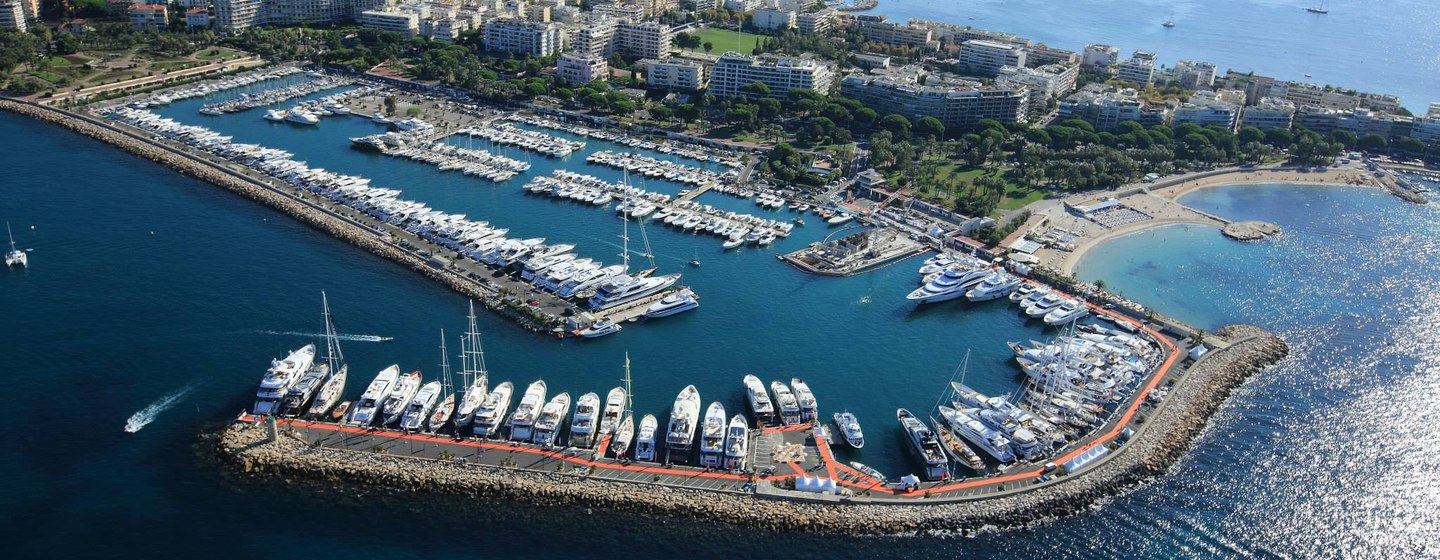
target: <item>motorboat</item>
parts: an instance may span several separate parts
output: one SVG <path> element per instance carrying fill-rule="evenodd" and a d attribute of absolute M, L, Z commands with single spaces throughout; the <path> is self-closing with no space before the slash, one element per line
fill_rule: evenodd
<path fill-rule="evenodd" d="M 598 394 L 591 392 L 583 395 L 577 400 L 569 432 L 569 445 L 589 448 L 593 445 L 598 425 L 597 417 L 600 412 L 600 402 Z"/>
<path fill-rule="evenodd" d="M 659 318 L 673 315 L 699 307 L 698 298 L 690 289 L 682 289 L 665 296 L 659 301 L 649 306 L 646 310 L 644 315 L 648 318 Z"/>
<path fill-rule="evenodd" d="M 658 429 L 658 421 L 654 415 L 647 414 L 642 419 L 638 427 L 635 438 L 635 460 L 640 461 L 655 462 L 657 454 L 657 443 L 656 436 Z"/>
<path fill-rule="evenodd" d="M 312 366 L 316 350 L 313 344 L 307 345 L 292 351 L 283 359 L 273 360 L 259 384 L 252 412 L 257 415 L 274 415 L 280 412 L 281 402 L 288 392 Z"/>
<path fill-rule="evenodd" d="M 398 365 L 392 365 L 380 371 L 361 396 L 351 407 L 349 423 L 361 426 L 368 426 L 374 424 L 380 417 L 381 407 L 397 382 L 400 374 Z"/>
<path fill-rule="evenodd" d="M 298 110 L 292 110 L 283 118 L 286 122 L 303 125 L 316 125 L 320 121 L 319 117 L 309 112 Z"/>
<path fill-rule="evenodd" d="M 442 383 L 438 381 L 432 381 L 423 385 L 412 399 L 404 412 L 400 421 L 400 427 L 404 430 L 413 432 L 422 430 L 431 410 L 439 400 L 442 390 Z"/>
<path fill-rule="evenodd" d="M 973 302 L 989 301 L 1005 297 L 1018 288 L 1022 282 L 1018 277 L 1004 272 L 996 272 L 971 289 L 965 294 L 967 299 Z"/>
<path fill-rule="evenodd" d="M 840 213 L 828 219 L 827 220 L 827 224 L 833 226 L 843 225 L 856 219 L 853 215 Z"/>
<path fill-rule="evenodd" d="M 859 462 L 853 461 L 848 464 L 855 470 L 873 479 L 880 484 L 883 485 L 888 483 L 888 478 L 882 473 L 874 468 Z"/>
<path fill-rule="evenodd" d="M 986 425 L 966 411 L 941 405 L 939 409 L 941 419 L 959 436 L 1002 463 L 1008 463 L 1014 461 L 1016 457 L 1011 450 L 1011 441 L 1002 433 Z"/>
<path fill-rule="evenodd" d="M 774 401 L 779 409 L 781 423 L 785 425 L 795 425 L 800 423 L 800 409 L 798 401 L 788 386 L 782 382 L 777 380 L 772 382 L 770 387 L 774 397 Z"/>
<path fill-rule="evenodd" d="M 288 115 L 288 111 L 281 109 L 274 110 L 267 110 L 264 115 L 264 119 L 275 122 L 281 122 L 285 121 Z"/>
<path fill-rule="evenodd" d="M 812 422 L 816 420 L 818 416 L 818 404 L 812 392 L 806 383 L 802 380 L 798 378 L 792 378 L 790 386 L 796 398 L 800 413 L 800 422 L 805 423 Z"/>
<path fill-rule="evenodd" d="M 754 375 L 746 375 L 743 380 L 749 406 L 752 414 L 755 418 L 757 425 L 763 425 L 775 420 L 775 408 L 764 385 L 760 379 Z"/>
<path fill-rule="evenodd" d="M 282 417 L 296 417 L 306 412 L 310 403 L 320 388 L 330 376 L 329 364 L 323 362 L 315 364 L 288 390 L 280 404 L 278 415 Z"/>
<path fill-rule="evenodd" d="M 922 464 L 924 468 L 922 476 L 925 480 L 934 481 L 949 478 L 948 462 L 938 439 L 932 430 L 922 421 L 904 408 L 899 408 L 897 412 L 897 418 L 909 441 L 911 449 Z"/>
<path fill-rule="evenodd" d="M 1077 300 L 1069 300 L 1044 315 L 1044 322 L 1048 325 L 1061 325 L 1070 323 L 1086 316 L 1089 312 L 1085 304 Z"/>
<path fill-rule="evenodd" d="M 695 436 L 700 418 L 700 395 L 694 385 L 689 385 L 680 392 L 674 401 L 666 434 L 665 442 L 671 461 L 682 462 L 687 458 L 694 444 Z"/>
<path fill-rule="evenodd" d="M 702 426 L 700 440 L 700 466 L 710 468 L 722 467 L 724 463 L 725 445 L 728 424 L 723 404 L 717 401 L 711 403 L 707 409 Z"/>
<path fill-rule="evenodd" d="M 565 418 L 568 414 L 571 403 L 571 398 L 568 392 L 563 392 L 554 397 L 542 407 L 534 423 L 533 436 L 533 442 L 545 447 L 556 445 L 560 429 L 563 425 Z"/>
<path fill-rule="evenodd" d="M 1028 317 L 1035 318 L 1042 318 L 1069 299 L 1061 295 L 1054 293 L 1049 293 L 1028 305 L 1022 304 L 1022 308 Z"/>
<path fill-rule="evenodd" d="M 510 440 L 527 441 L 532 439 L 535 419 L 540 409 L 545 403 L 547 389 L 544 380 L 537 380 L 529 386 L 519 402 L 509 420 L 510 428 Z"/>
<path fill-rule="evenodd" d="M 736 414 L 730 420 L 726 433 L 725 444 L 724 469 L 734 471 L 744 470 L 748 457 L 748 438 L 749 432 L 748 423 L 744 415 Z"/>
<path fill-rule="evenodd" d="M 600 416 L 598 429 L 601 435 L 610 435 L 615 434 L 626 407 L 627 391 L 622 387 L 614 387 L 607 394 L 603 409 Z"/>
<path fill-rule="evenodd" d="M 863 432 L 856 416 L 852 413 L 846 411 L 833 414 L 832 418 L 835 424 L 846 443 L 855 449 L 860 449 L 864 447 L 864 439 Z"/>
<path fill-rule="evenodd" d="M 513 395 L 513 383 L 505 381 L 495 387 L 486 397 L 475 413 L 473 423 L 473 431 L 476 436 L 489 438 L 498 435 L 502 419 L 506 417 L 511 399 Z"/>
<path fill-rule="evenodd" d="M 661 276 L 642 277 L 625 274 L 608 279 L 597 288 L 596 294 L 588 300 L 590 307 L 595 310 L 603 310 L 636 300 L 659 292 L 675 284 L 682 275 L 672 274 Z"/>
<path fill-rule="evenodd" d="M 959 266 L 950 266 L 940 276 L 908 294 L 907 299 L 921 304 L 942 302 L 965 296 L 968 289 L 991 275 L 990 269 L 980 268 L 967 269 Z"/>
<path fill-rule="evenodd" d="M 622 331 L 621 325 L 607 318 L 595 322 L 585 329 L 578 331 L 579 336 L 587 338 L 596 338 Z"/>
<path fill-rule="evenodd" d="M 382 407 L 382 426 L 387 426 L 399 422 L 422 386 L 421 372 L 414 371 L 400 376 L 391 392 L 386 398 Z"/>

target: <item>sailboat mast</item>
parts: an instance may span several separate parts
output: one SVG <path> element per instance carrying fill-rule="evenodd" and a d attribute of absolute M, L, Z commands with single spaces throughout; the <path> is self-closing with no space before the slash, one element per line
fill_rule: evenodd
<path fill-rule="evenodd" d="M 968 361 L 971 354 L 968 348 L 962 363 L 952 375 L 932 410 L 937 410 L 953 392 L 953 384 L 958 378 L 959 382 L 963 384 L 968 367 Z"/>
<path fill-rule="evenodd" d="M 630 360 L 627 351 L 625 357 L 625 374 L 626 396 L 627 400 L 625 409 L 622 413 L 622 417 L 631 412 L 633 408 L 633 394 L 631 378 Z"/>
<path fill-rule="evenodd" d="M 7 220 L 6 224 L 7 226 L 7 233 L 11 247 L 11 252 L 16 251 L 16 247 L 11 228 L 10 224 Z"/>
<path fill-rule="evenodd" d="M 478 378 L 479 374 L 488 376 L 488 371 L 484 360 L 483 345 L 481 339 L 481 335 L 476 324 L 473 301 L 470 302 L 469 331 L 466 336 L 470 339 L 469 348 L 471 355 L 471 365 L 474 369 L 471 373 Z"/>
<path fill-rule="evenodd" d="M 441 371 L 442 395 L 450 392 L 451 385 L 450 379 L 451 373 L 451 367 L 448 358 L 448 352 L 445 341 L 444 329 L 440 328 L 440 354 L 441 360 L 440 365 Z"/>
<path fill-rule="evenodd" d="M 622 258 L 622 263 L 625 271 L 628 272 L 629 268 L 628 233 L 628 217 L 622 213 L 622 220 L 624 221 L 624 225 L 622 229 L 622 252 L 620 255 Z"/>
<path fill-rule="evenodd" d="M 324 291 L 322 291 L 322 303 L 325 326 L 325 333 L 327 345 L 327 359 L 331 372 L 339 372 L 337 362 L 343 362 L 343 354 L 339 346 L 338 337 L 333 326 L 333 322 L 328 305 L 328 297 Z"/>

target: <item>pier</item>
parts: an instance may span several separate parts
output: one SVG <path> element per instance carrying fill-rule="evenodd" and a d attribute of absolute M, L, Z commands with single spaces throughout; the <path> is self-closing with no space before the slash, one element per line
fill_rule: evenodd
<path fill-rule="evenodd" d="M 814 243 L 807 247 L 778 257 L 803 272 L 825 276 L 846 277 L 874 270 L 930 250 L 928 246 L 903 235 L 897 229 L 885 228 L 865 229 L 856 226 L 836 231 L 823 241 Z M 846 231 L 850 234 L 835 238 L 833 237 Z"/>

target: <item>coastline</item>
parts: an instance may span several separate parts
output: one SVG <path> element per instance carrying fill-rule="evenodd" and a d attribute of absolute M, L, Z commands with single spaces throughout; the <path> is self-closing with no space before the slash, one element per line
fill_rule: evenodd
<path fill-rule="evenodd" d="M 542 505 L 594 507 L 724 523 L 767 530 L 860 536 L 865 535 L 970 534 L 981 530 L 1017 528 L 1089 510 L 1098 501 L 1121 493 L 1168 470 L 1188 452 L 1212 415 L 1233 390 L 1251 376 L 1287 356 L 1288 348 L 1281 339 L 1254 327 L 1240 326 L 1224 328 L 1215 335 L 1230 339 L 1172 378 L 1174 386 L 1162 404 L 1148 411 L 1132 439 L 1090 467 L 1047 484 L 984 495 L 961 501 L 927 504 L 868 502 L 861 497 L 800 499 L 787 495 L 684 488 L 638 481 L 626 482 L 593 478 L 584 472 L 483 466 L 452 460 L 431 460 L 368 452 L 355 452 L 314 446 L 277 430 L 273 442 L 264 424 L 235 421 L 213 436 L 216 455 L 238 472 L 269 476 L 280 475 L 355 486 L 377 485 L 404 491 L 498 498 Z"/>

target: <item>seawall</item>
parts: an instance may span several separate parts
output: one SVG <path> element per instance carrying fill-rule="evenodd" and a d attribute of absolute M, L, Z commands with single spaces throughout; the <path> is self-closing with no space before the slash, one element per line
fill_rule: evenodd
<path fill-rule="evenodd" d="M 918 495 L 911 504 L 884 503 L 862 495 L 825 502 L 792 500 L 784 497 L 688 489 L 638 482 L 599 480 L 562 468 L 552 472 L 409 458 L 393 455 L 313 447 L 281 431 L 273 442 L 266 425 L 236 422 L 220 432 L 215 450 L 221 459 L 244 473 L 269 473 L 409 491 L 492 497 L 545 505 L 604 508 L 674 518 L 716 521 L 768 530 L 858 535 L 968 533 L 987 528 L 1012 528 L 1076 513 L 1164 472 L 1182 458 L 1230 392 L 1256 372 L 1284 357 L 1289 348 L 1277 337 L 1251 327 L 1233 327 L 1221 331 L 1231 342 L 1199 359 L 1177 381 L 1163 405 L 1145 410 L 1145 420 L 1130 441 L 1087 469 L 1029 489 L 1020 488 L 963 502 L 927 503 Z"/>
<path fill-rule="evenodd" d="M 112 145 L 131 154 L 163 165 L 183 174 L 208 182 L 240 196 L 273 208 L 305 224 L 373 254 L 400 264 L 482 304 L 487 308 L 511 319 L 530 331 L 549 333 L 555 324 L 522 312 L 507 304 L 498 291 L 464 276 L 437 266 L 386 241 L 377 233 L 309 201 L 289 194 L 209 160 L 171 148 L 139 135 L 121 129 L 94 117 L 12 100 L 0 100 L 0 109 L 46 122 Z"/>

